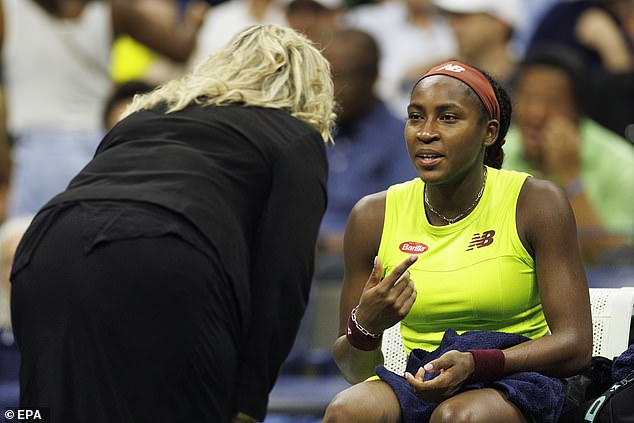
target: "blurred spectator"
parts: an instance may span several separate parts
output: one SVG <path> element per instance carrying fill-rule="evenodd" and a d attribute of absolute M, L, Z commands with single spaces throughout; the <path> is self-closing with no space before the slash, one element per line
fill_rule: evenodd
<path fill-rule="evenodd" d="M 344 5 L 343 0 L 231 0 L 215 6 L 208 11 L 198 37 L 198 44 L 189 65 L 194 66 L 223 45 L 237 32 L 248 26 L 261 23 L 268 23 L 289 26 L 314 40 L 326 30 L 337 26 L 344 12 Z"/>
<path fill-rule="evenodd" d="M 380 69 L 377 89 L 380 96 L 386 100 L 395 114 L 405 120 L 411 88 L 416 80 L 432 65 L 453 57 L 456 53 L 456 42 L 452 31 L 445 19 L 437 13 L 430 0 L 387 0 L 380 3 L 361 5 L 349 10 L 346 16 L 347 23 L 365 30 L 377 40 L 381 53 Z"/>
<path fill-rule="evenodd" d="M 518 59 L 510 44 L 515 29 L 520 23 L 523 17 L 521 0 L 434 0 L 434 4 L 438 7 L 447 19 L 453 30 L 456 37 L 458 48 L 458 59 L 484 70 L 489 73 L 499 82 L 506 87 L 511 76 L 514 71 Z"/>
<path fill-rule="evenodd" d="M 630 52 L 630 67 L 601 73 L 593 78 L 595 90 L 593 97 L 594 101 L 590 104 L 589 115 L 604 125 L 620 134 L 625 136 L 634 144 L 634 0 L 604 0 L 603 3 L 606 8 L 618 21 L 622 30 Z"/>
<path fill-rule="evenodd" d="M 611 72 L 620 72 L 632 70 L 634 63 L 634 31 L 632 22 L 634 11 L 634 0 L 577 0 L 557 2 L 544 16 L 538 25 L 529 44 L 528 50 L 545 45 L 561 44 L 576 51 L 580 56 L 585 66 L 592 70 L 602 69 Z"/>
<path fill-rule="evenodd" d="M 336 98 L 340 106 L 333 145 L 327 148 L 329 164 L 328 193 L 328 206 L 321 226 L 319 247 L 321 255 L 318 259 L 316 278 L 328 273 L 329 278 L 337 278 L 342 266 L 343 233 L 348 216 L 355 203 L 362 197 L 370 193 L 383 190 L 389 186 L 416 177 L 416 173 L 405 152 L 404 132 L 404 120 L 397 118 L 374 92 L 374 87 L 378 74 L 379 50 L 375 40 L 367 33 L 353 28 L 340 28 L 333 33 L 331 38 L 325 43 L 324 55 L 331 63 Z M 327 253 L 333 254 L 327 258 Z"/>
<path fill-rule="evenodd" d="M 32 220 L 32 216 L 22 216 L 13 218 L 6 221 L 0 225 L 0 273 L 1 277 L 0 284 L 0 331 L 11 331 L 10 300 L 10 283 L 9 276 L 15 251 L 20 240 Z M 8 336 L 5 333 L 4 337 Z"/>
<path fill-rule="evenodd" d="M 625 137 L 627 126 L 634 123 L 634 0 L 579 0 L 556 3 L 540 22 L 529 44 L 529 50 L 546 45 L 563 45 L 576 51 L 583 62 L 587 72 L 593 74 L 590 79 L 593 101 L 589 104 L 588 115 L 603 125 Z"/>
<path fill-rule="evenodd" d="M 18 243 L 30 223 L 32 216 L 23 216 L 9 219 L 0 225 L 0 384 L 1 388 L 0 395 L 0 406 L 17 406 L 19 402 L 19 379 L 20 355 L 13 331 L 11 320 L 10 299 L 11 285 L 9 279 L 10 270 Z"/>
<path fill-rule="evenodd" d="M 286 25 L 285 10 L 284 4 L 275 0 L 229 0 L 212 7 L 205 16 L 198 35 L 197 45 L 190 61 L 190 66 L 195 66 L 206 59 L 208 55 L 215 52 L 228 42 L 235 33 L 249 26 L 257 24 L 271 24 Z"/>
<path fill-rule="evenodd" d="M 588 106 L 588 116 L 592 118 L 601 124 L 622 136 L 626 137 L 631 143 L 634 143 L 634 69 L 633 71 L 616 73 L 601 73 L 593 76 L 589 89 L 592 90 L 592 100 Z"/>
<path fill-rule="evenodd" d="M 588 118 L 584 113 L 587 97 L 585 68 L 572 52 L 559 48 L 545 50 L 535 50 L 523 60 L 519 67 L 515 86 L 516 124 L 509 132 L 506 139 L 504 168 L 530 172 L 536 176 L 552 180 L 563 188 L 568 196 L 576 217 L 582 251 L 587 264 L 595 264 L 605 262 L 618 251 L 626 250 L 632 245 L 634 225 L 634 148 L 622 138 Z"/>
<path fill-rule="evenodd" d="M 10 184 L 10 178 L 12 165 L 11 152 L 11 144 L 10 139 L 4 127 L 5 126 L 0 126 L 0 224 L 5 221 L 7 210 L 7 202 L 9 194 Z"/>
<path fill-rule="evenodd" d="M 0 225 L 5 219 L 7 208 L 7 203 L 10 181 L 10 177 L 12 164 L 11 155 L 11 140 L 6 127 L 6 106 L 4 89 L 1 82 L 2 80 L 2 70 L 0 66 Z"/>
<path fill-rule="evenodd" d="M 186 61 L 195 43 L 197 26 L 186 19 L 176 19 L 177 14 L 159 13 L 154 6 L 157 0 L 122 0 L 100 1 L 78 0 L 0 0 L 0 41 L 7 103 L 8 129 L 15 140 L 13 151 L 14 162 L 9 197 L 9 216 L 35 212 L 46 201 L 65 187 L 68 182 L 90 159 L 102 134 L 102 107 L 111 88 L 108 64 L 113 37 L 125 33 L 174 60 Z"/>
<path fill-rule="evenodd" d="M 173 60 L 127 35 L 119 35 L 113 43 L 110 64 L 110 73 L 115 84 L 121 84 L 131 80 L 141 80 L 148 81 L 155 85 L 162 83 L 179 76 L 185 71 L 185 64 Z M 144 0 L 141 4 L 152 9 L 153 13 L 163 15 L 166 21 L 177 21 L 184 19 L 196 27 L 200 25 L 209 7 L 206 2 L 199 0 L 189 0 L 185 3 L 179 0 Z"/>
<path fill-rule="evenodd" d="M 135 95 L 138 94 L 146 93 L 152 90 L 155 86 L 144 81 L 132 80 L 116 86 L 110 95 L 105 104 L 103 116 L 104 129 L 109 130 L 119 121 L 122 114 L 126 108 L 132 101 Z"/>
<path fill-rule="evenodd" d="M 0 223 L 4 222 L 7 215 L 7 201 L 9 197 L 9 191 L 11 176 L 11 169 L 12 165 L 11 154 L 11 146 L 9 143 L 9 138 L 6 133 L 0 128 Z"/>
<path fill-rule="evenodd" d="M 541 20 L 544 15 L 558 0 L 522 0 L 522 7 L 524 11 L 524 14 L 515 29 L 511 44 L 518 57 L 523 56 L 531 37 L 534 32 L 537 25 Z"/>
<path fill-rule="evenodd" d="M 286 18 L 289 26 L 298 31 L 304 34 L 312 40 L 316 40 L 329 30 L 334 30 L 340 23 L 345 11 L 343 0 L 291 0 L 286 7 Z"/>

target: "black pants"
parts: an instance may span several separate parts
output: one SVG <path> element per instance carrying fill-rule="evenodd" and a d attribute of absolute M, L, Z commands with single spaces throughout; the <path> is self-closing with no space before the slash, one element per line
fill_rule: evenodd
<path fill-rule="evenodd" d="M 21 353 L 22 362 L 20 378 L 22 407 L 49 407 L 53 423 L 143 422 L 229 422 L 234 401 L 238 358 L 238 328 L 226 282 L 220 280 L 209 259 L 189 244 L 174 236 L 132 239 L 101 243 L 86 254 L 82 237 L 80 212 L 76 206 L 63 213 L 45 234 L 35 249 L 29 264 L 14 275 L 12 290 L 12 310 L 15 334 Z"/>

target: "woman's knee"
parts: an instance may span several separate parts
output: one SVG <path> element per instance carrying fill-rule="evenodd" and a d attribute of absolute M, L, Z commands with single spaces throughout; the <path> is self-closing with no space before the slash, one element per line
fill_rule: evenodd
<path fill-rule="evenodd" d="M 339 423 L 348 422 L 352 423 L 358 420 L 358 413 L 354 408 L 354 402 L 346 399 L 345 391 L 337 394 L 330 402 L 326 410 L 322 423 Z"/>
<path fill-rule="evenodd" d="M 526 419 L 518 408 L 506 399 L 506 398 L 501 392 L 494 389 L 484 388 L 464 392 L 456 395 L 444 401 L 438 405 L 431 416 L 430 423 L 484 423 L 495 422 L 518 423 L 527 423 Z"/>
<path fill-rule="evenodd" d="M 337 394 L 331 401 L 327 408 L 322 423 L 396 423 L 400 422 L 400 408 L 398 400 L 390 387 L 386 383 L 379 381 L 372 381 L 355 385 Z"/>
<path fill-rule="evenodd" d="M 430 421 L 430 423 L 474 423 L 478 422 L 473 411 L 473 407 L 465 403 L 454 401 L 445 401 L 438 405 L 432 414 Z"/>

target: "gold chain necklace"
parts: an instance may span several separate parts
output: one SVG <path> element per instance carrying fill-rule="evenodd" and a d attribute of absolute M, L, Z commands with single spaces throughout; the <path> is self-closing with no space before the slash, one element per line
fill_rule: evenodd
<path fill-rule="evenodd" d="M 424 191 L 424 202 L 433 213 L 442 219 L 448 224 L 452 224 L 459 220 L 473 210 L 482 196 L 485 187 L 487 176 L 487 169 L 488 168 L 484 167 L 484 176 L 483 183 L 479 192 L 472 204 L 466 209 L 464 211 L 453 218 L 448 218 L 434 209 L 430 203 L 428 198 L 426 188 L 426 184 Z"/>

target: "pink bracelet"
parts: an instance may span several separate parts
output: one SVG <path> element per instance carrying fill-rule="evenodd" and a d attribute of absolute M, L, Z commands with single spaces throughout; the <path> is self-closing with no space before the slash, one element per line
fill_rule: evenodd
<path fill-rule="evenodd" d="M 358 306 L 351 311 L 348 319 L 348 323 L 346 333 L 346 337 L 349 343 L 354 347 L 360 350 L 369 351 L 377 349 L 381 344 L 382 338 L 382 334 L 374 334 L 368 331 L 359 324 L 356 319 L 356 313 Z"/>
<path fill-rule="evenodd" d="M 505 359 L 504 353 L 499 349 L 486 349 L 484 350 L 469 350 L 474 359 L 475 367 L 474 372 L 470 378 L 470 382 L 489 382 L 501 379 L 504 375 Z"/>

